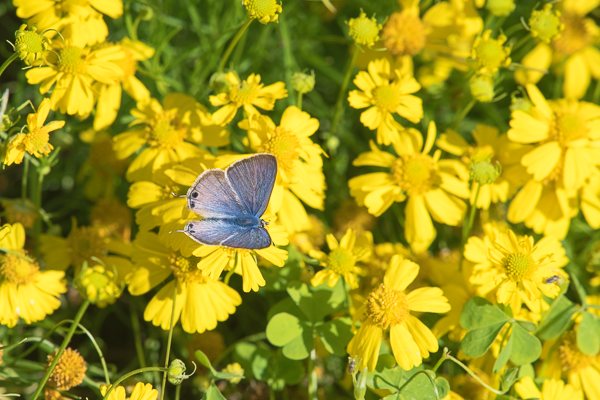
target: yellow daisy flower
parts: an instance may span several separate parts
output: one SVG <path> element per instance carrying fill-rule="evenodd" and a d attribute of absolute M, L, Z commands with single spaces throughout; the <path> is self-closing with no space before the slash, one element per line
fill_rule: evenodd
<path fill-rule="evenodd" d="M 342 277 L 351 290 L 358 287 L 358 277 L 361 273 L 361 268 L 357 264 L 368 259 L 371 254 L 373 246 L 373 240 L 370 232 L 365 232 L 357 233 L 349 228 L 339 242 L 337 240 L 333 234 L 327 234 L 326 239 L 329 250 L 328 254 L 318 251 L 314 251 L 310 252 L 310 256 L 320 261 L 320 265 L 324 268 L 316 273 L 311 280 L 311 285 L 316 286 L 325 283 L 332 288 Z"/>
<path fill-rule="evenodd" d="M 537 387 L 533 379 L 529 376 L 525 376 L 516 383 L 515 383 L 514 388 L 518 395 L 525 399 L 534 398 L 542 400 L 561 400 L 565 399 L 574 400 L 583 400 L 583 393 L 572 386 L 563 382 L 562 380 L 552 379 L 547 379 L 543 381 L 542 388 L 541 390 Z"/>
<path fill-rule="evenodd" d="M 8 165 L 21 163 L 26 152 L 37 158 L 49 154 L 53 147 L 49 142 L 49 133 L 63 127 L 65 123 L 64 121 L 52 121 L 46 124 L 45 123 L 51 108 L 51 103 L 49 99 L 45 98 L 39 105 L 37 112 L 28 114 L 27 119 L 27 133 L 19 133 L 11 137 L 8 141 L 4 160 L 4 164 Z"/>
<path fill-rule="evenodd" d="M 29 84 L 40 84 L 40 93 L 45 94 L 51 90 L 50 98 L 53 110 L 59 110 L 64 114 L 75 115 L 81 118 L 85 118 L 92 112 L 96 99 L 94 86 L 98 83 L 111 84 L 122 79 L 123 72 L 119 65 L 125 54 L 119 46 L 108 46 L 97 49 L 79 47 L 69 42 L 57 41 L 58 47 L 48 54 L 48 64 L 40 67 L 31 69 L 26 72 L 26 77 Z"/>
<path fill-rule="evenodd" d="M 486 30 L 477 38 L 473 44 L 473 48 L 471 56 L 475 63 L 478 72 L 487 75 L 492 75 L 496 73 L 499 68 L 509 66 L 511 62 L 510 55 L 510 47 L 503 46 L 507 39 L 505 35 L 499 35 L 497 39 L 492 39 L 492 30 Z"/>
<path fill-rule="evenodd" d="M 370 19 L 362 9 L 358 17 L 349 19 L 347 22 L 349 36 L 353 39 L 356 44 L 370 48 L 379 40 L 379 33 L 382 27 L 373 16 Z"/>
<path fill-rule="evenodd" d="M 532 236 L 518 236 L 511 230 L 504 231 L 491 225 L 485 225 L 485 236 L 481 238 L 473 236 L 466 243 L 464 253 L 465 259 L 475 264 L 470 280 L 481 296 L 494 295 L 498 303 L 509 305 L 516 315 L 524 304 L 533 312 L 539 314 L 547 305 L 543 296 L 554 298 L 560 293 L 560 287 L 555 277 L 569 279 L 563 269 L 568 262 L 563 246 L 557 239 L 550 237 L 545 237 L 535 243 Z"/>
<path fill-rule="evenodd" d="M 147 383 L 138 382 L 134 387 L 130 395 L 128 397 L 124 386 L 118 386 L 111 391 L 107 399 L 108 400 L 156 400 L 159 394 L 157 390 L 153 388 L 151 384 Z M 105 385 L 101 385 L 100 390 L 102 395 L 105 396 L 111 386 Z"/>
<path fill-rule="evenodd" d="M 419 269 L 418 265 L 395 254 L 391 260 L 382 284 L 368 296 L 365 307 L 364 320 L 358 331 L 349 343 L 347 349 L 350 356 L 357 360 L 357 370 L 367 367 L 372 372 L 376 366 L 384 333 L 389 330 L 389 338 L 392 351 L 399 366 L 405 370 L 409 370 L 422 364 L 423 358 L 427 358 L 429 354 L 438 351 L 438 341 L 429 328 L 410 312 L 423 312 L 444 313 L 450 311 L 450 306 L 441 289 L 433 287 L 423 287 L 407 292 L 406 288 L 417 276 Z"/>
<path fill-rule="evenodd" d="M 63 271 L 43 271 L 35 260 L 31 259 L 24 249 L 25 241 L 25 231 L 20 222 L 12 225 L 5 225 L 0 235 L 0 324 L 10 328 L 15 326 L 20 319 L 29 324 L 42 320 L 60 307 L 59 296 L 66 292 L 67 288 Z"/>
<path fill-rule="evenodd" d="M 357 74 L 353 82 L 361 90 L 351 90 L 348 96 L 350 106 L 357 109 L 368 108 L 361 115 L 360 120 L 363 125 L 372 130 L 377 130 L 377 142 L 387 145 L 398 140 L 402 127 L 394 118 L 394 113 L 414 123 L 419 122 L 423 116 L 422 100 L 412 94 L 421 89 L 419 84 L 409 72 L 399 69 L 392 70 L 390 63 L 387 59 L 383 58 L 372 61 L 368 64 L 367 71 L 362 71 Z"/>
<path fill-rule="evenodd" d="M 191 142 L 191 134 L 190 115 L 197 106 L 196 102 L 192 97 L 182 94 L 173 93 L 166 96 L 162 105 L 155 98 L 147 102 L 139 103 L 132 113 L 135 119 L 131 124 L 130 130 L 119 134 L 114 137 L 114 148 L 118 158 L 123 159 L 128 157 L 137 152 L 136 156 L 127 169 L 126 178 L 131 181 L 145 180 L 150 182 L 153 178 L 153 174 L 168 164 L 180 162 L 188 158 L 199 157 L 205 152 Z"/>
<path fill-rule="evenodd" d="M 246 118 L 259 113 L 257 107 L 264 110 L 272 110 L 276 100 L 287 97 L 287 91 L 283 82 L 278 82 L 265 86 L 261 81 L 260 75 L 256 74 L 252 74 L 245 80 L 241 81 L 238 75 L 234 72 L 228 72 L 224 78 L 226 86 L 226 90 L 216 95 L 212 95 L 209 99 L 211 104 L 219 109 L 213 113 L 213 118 L 214 122 L 220 125 L 225 125 L 232 121 L 240 107 L 243 108 Z"/>
<path fill-rule="evenodd" d="M 144 294 L 156 287 L 172 276 L 174 278 L 165 283 L 149 302 L 144 312 L 144 319 L 165 330 L 169 329 L 174 294 L 175 296 L 175 307 L 174 322 L 181 320 L 181 324 L 185 332 L 192 333 L 196 332 L 201 333 L 205 331 L 214 329 L 219 321 L 224 321 L 235 312 L 236 307 L 241 304 L 241 298 L 237 292 L 225 284 L 206 275 L 197 266 L 199 259 L 192 257 L 185 257 L 179 252 L 172 250 L 168 241 L 151 232 L 140 232 L 134 241 L 134 248 L 132 253 L 133 269 L 126 277 L 129 292 L 135 296 Z M 190 247 L 197 245 L 190 240 Z M 191 253 L 189 248 L 186 253 Z"/>
<path fill-rule="evenodd" d="M 62 36 L 79 46 L 90 45 L 104 41 L 108 34 L 108 28 L 103 18 L 104 14 L 114 19 L 120 17 L 123 12 L 122 0 L 63 0 L 59 2 L 52 0 L 13 0 L 13 4 L 17 9 L 17 17 L 27 19 L 29 23 L 36 26 L 40 30 L 54 29 L 61 32 Z"/>
<path fill-rule="evenodd" d="M 310 229 L 309 217 L 302 202 L 313 208 L 322 210 L 324 205 L 325 191 L 326 186 L 323 171 L 322 148 L 310 139 L 319 128 L 319 121 L 296 107 L 291 106 L 284 111 L 278 126 L 267 116 L 255 115 L 239 123 L 240 127 L 248 132 L 248 140 L 249 146 L 253 151 L 273 154 L 277 158 L 278 172 L 276 187 L 282 189 L 280 207 L 274 207 L 277 211 L 278 218 L 290 234 L 296 232 Z M 234 161 L 229 157 L 222 157 L 225 162 Z"/>
<path fill-rule="evenodd" d="M 260 23 L 265 24 L 278 21 L 279 14 L 282 12 L 282 8 L 281 3 L 277 0 L 242 0 L 242 5 L 246 8 L 249 18 L 258 20 Z"/>
<path fill-rule="evenodd" d="M 262 218 L 270 224 L 265 226 L 273 241 L 273 245 L 266 248 L 253 250 L 232 248 L 220 246 L 214 246 L 202 245 L 193 251 L 194 256 L 201 257 L 198 267 L 205 274 L 212 279 L 219 279 L 221 273 L 225 270 L 239 274 L 242 278 L 242 286 L 244 292 L 257 291 L 267 283 L 259 270 L 257 256 L 259 256 L 270 264 L 279 267 L 283 267 L 288 255 L 287 251 L 276 246 L 284 246 L 288 244 L 288 237 L 287 233 L 282 226 L 276 223 L 273 213 L 268 208 Z"/>
<path fill-rule="evenodd" d="M 523 168 L 519 163 L 524 153 L 530 150 L 528 146 L 509 141 L 507 135 L 499 135 L 499 130 L 492 126 L 480 124 L 475 127 L 472 133 L 475 142 L 472 146 L 456 131 L 451 130 L 441 135 L 435 143 L 438 147 L 447 152 L 461 158 L 464 164 L 468 166 L 477 162 L 486 161 L 501 166 L 501 174 L 493 183 L 480 186 L 476 207 L 488 210 L 492 203 L 505 203 L 516 190 L 516 186 L 523 183 Z M 471 186 L 471 194 L 470 201 L 472 205 L 477 189 L 474 181 Z"/>
<path fill-rule="evenodd" d="M 151 96 L 149 91 L 145 86 L 135 75 L 137 68 L 137 63 L 151 58 L 154 54 L 154 49 L 139 41 L 126 38 L 115 45 L 122 49 L 124 56 L 118 63 L 122 71 L 122 75 L 118 81 L 114 81 L 110 84 L 104 83 L 97 86 L 97 105 L 93 125 L 94 129 L 98 131 L 109 127 L 116 119 L 121 104 L 122 90 L 125 90 L 137 103 L 148 101 Z"/>
<path fill-rule="evenodd" d="M 433 146 L 436 134 L 435 124 L 431 123 L 428 130 L 427 139 L 424 144 L 420 133 L 412 129 L 407 129 L 407 135 L 411 138 L 404 143 L 394 142 L 393 147 L 398 156 L 382 151 L 371 143 L 371 151 L 360 155 L 352 164 L 359 166 L 372 166 L 385 168 L 387 172 L 375 172 L 352 178 L 349 182 L 350 192 L 360 205 L 365 205 L 370 213 L 376 216 L 383 214 L 394 202 L 406 202 L 404 231 L 406 239 L 414 252 L 425 252 L 436 236 L 436 230 L 431 219 L 452 226 L 461 225 L 466 208 L 464 199 L 469 197 L 468 180 L 468 170 L 459 160 L 440 160 L 441 151 L 437 150 L 432 156 L 428 154 Z"/>
<path fill-rule="evenodd" d="M 413 56 L 419 53 L 425 46 L 430 28 L 420 17 L 419 2 L 416 0 L 402 1 L 403 7 L 402 11 L 392 13 L 389 17 L 384 26 L 382 32 L 382 41 L 387 50 L 393 55 L 398 56 L 402 56 L 406 55 Z"/>
<path fill-rule="evenodd" d="M 593 174 L 588 183 L 584 187 L 581 194 L 581 210 L 583 215 L 590 226 L 594 229 L 600 229 L 600 171 Z"/>
<path fill-rule="evenodd" d="M 600 107 L 595 104 L 566 99 L 547 101 L 534 85 L 526 85 L 531 105 L 530 109 L 517 109 L 512 112 L 508 137 L 513 142 L 536 145 L 522 157 L 521 163 L 531 175 L 523 188 L 517 194 L 510 206 L 508 214 L 509 221 L 516 223 L 524 222 L 536 232 L 559 237 L 566 235 L 570 220 L 577 212 L 577 206 L 574 202 L 577 192 L 585 186 L 600 164 Z"/>

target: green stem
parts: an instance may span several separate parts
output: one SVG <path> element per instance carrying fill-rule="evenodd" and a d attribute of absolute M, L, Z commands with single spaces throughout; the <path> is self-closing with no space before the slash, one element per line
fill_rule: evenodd
<path fill-rule="evenodd" d="M 175 313 L 176 305 L 177 287 L 176 283 L 175 286 L 172 298 L 172 306 L 167 344 L 165 358 L 164 370 L 162 383 L 162 387 L 160 399 L 163 400 L 166 390 L 166 384 L 167 380 L 169 363 L 171 346 L 174 327 Z"/>
<path fill-rule="evenodd" d="M 115 383 L 111 385 L 106 393 L 102 398 L 102 400 L 108 399 L 110 394 L 114 388 L 118 387 L 119 385 L 127 379 L 135 375 L 147 372 L 156 372 L 154 371 L 162 372 L 166 372 L 163 367 L 147 367 L 143 368 L 140 368 L 130 372 L 120 377 Z"/>
<path fill-rule="evenodd" d="M 90 304 L 89 300 L 85 300 L 81 305 L 74 319 L 72 324 L 63 341 L 60 347 L 54 356 L 53 359 L 44 376 L 40 382 L 32 398 L 32 400 L 38 399 L 57 364 L 75 332 L 85 312 Z"/>
<path fill-rule="evenodd" d="M 31 200 L 35 208 L 36 212 L 40 215 L 42 214 L 42 190 L 44 175 L 41 170 L 43 167 L 41 163 L 35 168 L 30 170 L 32 171 L 32 178 L 30 182 L 30 194 Z M 33 234 L 34 244 L 38 250 L 40 243 L 39 239 L 41 234 L 42 222 L 40 218 L 36 218 L 34 225 Z"/>
<path fill-rule="evenodd" d="M 358 54 L 358 50 L 356 46 L 354 46 L 351 51 L 352 53 L 349 61 L 346 67 L 345 71 L 336 102 L 330 131 L 332 135 L 335 135 L 338 125 L 342 116 L 343 106 L 344 99 L 346 98 L 345 94 L 352 74 L 354 65 Z"/>
<path fill-rule="evenodd" d="M 230 42 L 223 55 L 218 65 L 217 70 L 218 72 L 222 72 L 227 62 L 236 46 L 247 30 L 251 24 L 253 19 L 248 18 L 244 23 L 238 30 Z"/>
<path fill-rule="evenodd" d="M 0 67 L 0 76 L 1 76 L 8 66 L 14 61 L 18 58 L 18 57 L 17 53 L 13 53 L 9 58 L 4 61 Z"/>
<path fill-rule="evenodd" d="M 458 126 L 464 119 L 469 112 L 474 106 L 476 104 L 476 100 L 472 97 L 469 102 L 466 105 L 459 113 L 455 114 L 455 116 L 451 124 L 452 129 L 457 129 Z"/>
<path fill-rule="evenodd" d="M 318 400 L 318 394 L 317 396 L 318 388 L 318 380 L 317 373 L 315 368 L 316 356 L 316 350 L 313 348 L 310 353 L 310 357 L 308 359 L 308 370 L 309 374 L 308 387 L 308 400 Z"/>
<path fill-rule="evenodd" d="M 300 91 L 299 93 L 298 91 L 297 96 L 296 104 L 299 109 L 302 109 L 303 95 Z"/>
<path fill-rule="evenodd" d="M 146 367 L 147 363 L 146 362 L 144 350 L 142 344 L 142 338 L 140 326 L 138 318 L 134 308 L 135 306 L 133 303 L 130 307 L 130 315 L 131 323 L 133 331 L 136 355 L 141 368 Z"/>
<path fill-rule="evenodd" d="M 180 400 L 181 385 L 177 385 L 176 387 L 175 396 L 175 400 Z"/>
<path fill-rule="evenodd" d="M 473 378 L 480 384 L 488 390 L 496 394 L 497 395 L 502 395 L 506 392 L 500 391 L 490 386 L 483 381 L 479 376 L 469 369 L 469 367 L 448 353 L 445 358 L 448 359 L 452 361 L 458 365 Z"/>
<path fill-rule="evenodd" d="M 23 172 L 22 178 L 21 191 L 21 195 L 22 199 L 26 199 L 27 197 L 27 186 L 29 170 L 29 160 L 26 156 L 25 158 Z"/>
<path fill-rule="evenodd" d="M 352 314 L 352 301 L 350 293 L 350 289 L 347 284 L 344 278 L 341 278 L 342 280 L 344 290 L 346 295 L 346 299 L 348 307 L 348 312 L 351 317 Z"/>
<path fill-rule="evenodd" d="M 436 372 L 441 365 L 447 358 L 447 356 L 449 352 L 447 347 L 444 347 L 442 356 L 440 358 L 436 363 L 432 369 L 433 372 Z"/>
<path fill-rule="evenodd" d="M 291 83 L 291 72 L 296 64 L 293 56 L 292 51 L 291 43 L 287 24 L 285 16 L 280 14 L 279 19 L 279 30 L 281 38 L 283 53 L 284 70 L 287 89 L 290 92 L 294 91 Z M 289 93 L 288 100 L 293 106 L 295 98 L 294 99 L 293 93 Z"/>

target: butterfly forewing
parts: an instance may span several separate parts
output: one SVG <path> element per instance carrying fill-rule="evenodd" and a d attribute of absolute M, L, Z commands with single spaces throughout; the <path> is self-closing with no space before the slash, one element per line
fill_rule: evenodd
<path fill-rule="evenodd" d="M 226 170 L 226 177 L 230 185 L 247 210 L 249 210 L 254 216 L 259 217 L 263 215 L 267 207 L 275 181 L 277 173 L 277 165 L 276 158 L 270 154 L 259 154 L 241 160 L 234 163 Z"/>
<path fill-rule="evenodd" d="M 203 172 L 188 191 L 187 198 L 189 208 L 200 215 L 205 218 L 236 218 L 238 217 L 252 215 L 248 209 L 242 203 L 230 185 L 225 176 L 225 172 L 218 169 L 212 169 Z"/>

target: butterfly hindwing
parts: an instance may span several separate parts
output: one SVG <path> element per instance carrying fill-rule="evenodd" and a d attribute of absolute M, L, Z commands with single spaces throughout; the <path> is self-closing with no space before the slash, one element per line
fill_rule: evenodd
<path fill-rule="evenodd" d="M 254 216 L 259 217 L 263 215 L 267 207 L 274 185 L 277 173 L 277 165 L 276 158 L 270 154 L 259 154 L 240 160 L 232 164 L 225 172 L 226 177 L 231 187 L 236 193 L 238 197 L 245 207 Z"/>
<path fill-rule="evenodd" d="M 210 169 L 202 173 L 188 191 L 187 196 L 188 207 L 205 218 L 233 218 L 243 216 L 248 216 L 250 212 L 242 203 L 230 185 L 226 177 L 224 171 L 217 169 Z"/>
<path fill-rule="evenodd" d="M 207 245 L 219 245 L 236 248 L 257 249 L 267 247 L 271 245 L 271 239 L 267 231 L 262 226 L 252 226 L 239 224 L 230 219 L 206 219 L 198 221 L 192 221 L 186 224 L 184 231 L 186 234 L 199 243 Z"/>

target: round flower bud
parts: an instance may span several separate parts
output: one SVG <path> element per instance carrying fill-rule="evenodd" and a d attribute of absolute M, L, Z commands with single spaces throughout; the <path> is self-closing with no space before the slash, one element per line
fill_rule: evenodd
<path fill-rule="evenodd" d="M 506 36 L 500 35 L 497 39 L 491 38 L 491 30 L 486 30 L 481 36 L 476 39 L 473 46 L 472 55 L 473 58 L 477 64 L 478 68 L 481 73 L 493 74 L 501 67 L 505 67 L 510 65 L 510 47 L 505 47 L 504 44 L 507 40 Z"/>
<path fill-rule="evenodd" d="M 182 383 L 186 379 L 190 377 L 196 371 L 196 367 L 194 363 L 194 371 L 189 374 L 185 374 L 186 367 L 183 361 L 179 359 L 174 359 L 170 364 L 168 368 L 167 374 L 167 378 L 170 383 L 174 385 L 178 385 Z"/>
<path fill-rule="evenodd" d="M 291 84 L 293 89 L 302 94 L 310 93 L 313 89 L 315 84 L 315 77 L 314 72 L 310 71 L 312 73 L 308 74 L 301 72 L 296 72 L 292 75 L 291 80 Z"/>
<path fill-rule="evenodd" d="M 494 85 L 493 80 L 491 76 L 481 74 L 477 74 L 472 77 L 469 82 L 469 86 L 471 94 L 474 98 L 480 102 L 484 103 L 491 102 L 494 97 Z"/>
<path fill-rule="evenodd" d="M 550 42 L 560 34 L 564 28 L 560 18 L 560 12 L 554 8 L 552 4 L 548 3 L 540 10 L 534 10 L 531 15 L 529 21 L 529 25 L 532 36 L 546 43 Z"/>
<path fill-rule="evenodd" d="M 347 21 L 347 23 L 349 30 L 349 36 L 354 40 L 356 44 L 371 47 L 379 40 L 379 33 L 382 27 L 374 17 L 369 19 L 362 9 L 360 14 L 357 18 L 353 18 Z"/>
<path fill-rule="evenodd" d="M 514 11 L 515 7 L 515 0 L 487 0 L 486 7 L 492 15 L 502 17 L 507 16 Z"/>
<path fill-rule="evenodd" d="M 19 29 L 15 33 L 15 46 L 14 44 L 15 51 L 19 58 L 28 66 L 37 66 L 42 65 L 44 57 L 50 46 L 49 40 L 37 31 L 35 27 L 28 28 L 27 24 L 22 24 Z"/>
<path fill-rule="evenodd" d="M 48 381 L 55 389 L 66 391 L 82 383 L 87 369 L 87 366 L 85 361 L 78 351 L 70 348 L 66 348 L 60 357 L 58 362 L 52 372 Z M 53 355 L 48 355 L 48 366 L 51 364 L 55 356 Z"/>
<path fill-rule="evenodd" d="M 111 270 L 102 265 L 97 265 L 84 267 L 81 271 L 77 280 L 77 285 L 82 295 L 98 307 L 102 308 L 115 302 L 120 296 L 124 286 L 118 282 L 116 274 Z"/>
<path fill-rule="evenodd" d="M 487 160 L 483 161 L 477 161 L 472 163 L 470 167 L 470 174 L 471 180 L 477 182 L 481 185 L 490 184 L 496 181 L 501 173 L 501 169 L 498 164 L 494 164 Z"/>
<path fill-rule="evenodd" d="M 282 11 L 282 7 L 280 3 L 276 0 L 243 0 L 242 3 L 245 8 L 246 8 L 249 18 L 253 19 L 257 19 L 260 23 L 265 24 L 272 22 L 277 22 L 279 15 Z"/>

